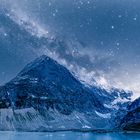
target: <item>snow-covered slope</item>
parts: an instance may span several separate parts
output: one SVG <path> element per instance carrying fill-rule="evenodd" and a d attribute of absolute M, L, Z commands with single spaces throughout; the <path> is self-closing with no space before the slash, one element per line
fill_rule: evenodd
<path fill-rule="evenodd" d="M 131 93 L 127 93 L 123 91 L 116 89 L 112 89 L 112 91 L 108 92 L 106 90 L 99 87 L 88 87 L 83 84 L 63 66 L 59 64 L 56 61 L 44 55 L 29 64 L 12 80 L 4 86 L 0 87 L 0 130 L 11 130 L 34 131 L 45 131 L 68 130 L 104 130 L 113 129 L 117 123 L 114 123 L 115 115 L 118 111 L 119 107 L 123 109 L 127 106 L 116 99 L 118 98 L 130 100 Z"/>

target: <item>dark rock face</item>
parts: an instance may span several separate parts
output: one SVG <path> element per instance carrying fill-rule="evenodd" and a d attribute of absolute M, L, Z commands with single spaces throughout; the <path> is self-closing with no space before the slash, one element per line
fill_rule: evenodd
<path fill-rule="evenodd" d="M 135 131 L 140 131 L 140 98 L 137 99 L 128 106 L 128 110 L 126 115 L 125 116 L 122 120 L 121 125 L 124 130 Z"/>
<path fill-rule="evenodd" d="M 84 85 L 69 72 L 66 68 L 50 58 L 46 56 L 42 56 L 37 59 L 29 64 L 12 80 L 4 86 L 0 88 L 0 116 L 2 120 L 0 130 L 10 130 L 43 131 L 68 130 L 72 129 L 77 130 L 85 130 L 112 129 L 114 126 L 113 121 L 115 113 L 118 112 L 119 107 L 126 108 L 126 105 L 118 101 L 116 102 L 117 99 L 118 98 L 130 100 L 131 93 L 127 93 L 122 90 L 114 89 L 109 93 L 104 89 L 95 86 L 91 87 L 88 87 Z M 107 104 L 111 106 L 109 108 Z"/>

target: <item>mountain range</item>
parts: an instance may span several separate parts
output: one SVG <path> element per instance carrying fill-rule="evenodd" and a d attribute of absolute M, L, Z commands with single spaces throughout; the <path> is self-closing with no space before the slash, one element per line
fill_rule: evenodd
<path fill-rule="evenodd" d="M 6 130 L 29 131 L 56 131 L 65 130 L 96 131 L 100 130 L 104 131 L 109 130 L 116 130 L 126 128 L 124 122 L 128 121 L 128 112 L 132 108 L 136 109 L 137 105 L 131 104 L 131 92 L 126 92 L 123 90 L 113 88 L 109 91 L 97 85 L 93 86 L 86 85 L 81 82 L 76 76 L 63 66 L 54 60 L 47 56 L 43 55 L 36 59 L 32 62 L 25 66 L 25 68 L 13 79 L 11 81 L 0 87 L 0 130 Z"/>

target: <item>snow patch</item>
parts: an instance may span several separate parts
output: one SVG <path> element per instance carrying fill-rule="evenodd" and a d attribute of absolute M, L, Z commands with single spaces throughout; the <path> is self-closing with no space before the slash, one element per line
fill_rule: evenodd
<path fill-rule="evenodd" d="M 95 113 L 99 116 L 103 118 L 111 118 L 111 114 L 109 113 L 103 114 L 99 112 L 95 111 Z"/>
<path fill-rule="evenodd" d="M 88 129 L 92 127 L 86 125 L 81 128 L 87 128 Z"/>
<path fill-rule="evenodd" d="M 118 103 L 124 103 L 130 101 L 128 99 L 124 98 L 123 99 L 120 95 L 110 104 L 115 105 Z"/>
<path fill-rule="evenodd" d="M 114 107 L 112 105 L 104 104 L 104 107 L 111 109 Z"/>

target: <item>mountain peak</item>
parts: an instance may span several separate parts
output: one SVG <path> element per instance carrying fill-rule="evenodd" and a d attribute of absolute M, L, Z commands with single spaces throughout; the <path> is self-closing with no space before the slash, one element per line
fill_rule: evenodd
<path fill-rule="evenodd" d="M 45 74 L 47 71 L 51 71 L 53 68 L 53 70 L 57 70 L 59 66 L 60 67 L 61 67 L 65 68 L 56 62 L 56 61 L 45 55 L 43 55 L 41 56 L 25 66 L 23 70 L 17 75 L 20 76 L 26 75 L 30 73 L 30 71 L 39 72 L 41 73 L 45 71 Z"/>
<path fill-rule="evenodd" d="M 44 61 L 49 61 L 50 60 L 55 61 L 46 55 L 41 55 L 40 57 L 35 60 L 39 60 L 42 61 L 40 60 Z"/>
<path fill-rule="evenodd" d="M 79 84 L 81 87 L 82 85 L 75 77 L 75 76 L 70 73 L 70 71 L 63 66 L 61 65 L 56 61 L 45 55 L 43 55 L 36 59 L 32 62 L 25 66 L 25 67 L 17 76 L 14 80 L 14 81 L 17 80 L 18 77 L 19 80 L 24 79 L 37 79 L 48 83 L 52 83 L 53 82 L 58 83 L 62 85 L 69 85 L 71 89 L 73 87 L 78 88 Z"/>

